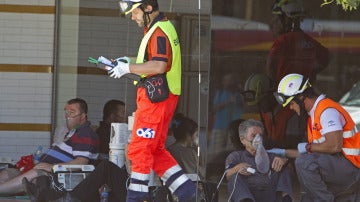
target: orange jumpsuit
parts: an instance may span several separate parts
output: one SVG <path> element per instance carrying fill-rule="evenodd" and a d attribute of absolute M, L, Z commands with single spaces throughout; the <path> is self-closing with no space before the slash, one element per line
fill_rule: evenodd
<path fill-rule="evenodd" d="M 131 162 L 131 172 L 130 183 L 127 195 L 127 202 L 146 200 L 148 189 L 148 184 L 151 168 L 158 175 L 173 194 L 178 197 L 179 201 L 184 201 L 195 194 L 195 184 L 187 178 L 176 161 L 165 148 L 165 142 L 167 135 L 169 125 L 176 108 L 178 100 L 178 96 L 170 92 L 169 97 L 165 100 L 160 102 L 152 103 L 147 96 L 145 88 L 139 87 L 137 91 L 137 107 L 131 139 L 128 149 L 128 156 Z M 150 37 L 146 46 L 145 61 L 154 60 L 167 62 L 167 70 L 169 71 L 172 66 L 173 48 L 165 31 L 158 26 Z M 154 24 L 158 21 L 167 20 L 161 14 L 154 20 Z M 145 36 L 148 31 L 151 33 L 148 28 L 145 28 Z"/>

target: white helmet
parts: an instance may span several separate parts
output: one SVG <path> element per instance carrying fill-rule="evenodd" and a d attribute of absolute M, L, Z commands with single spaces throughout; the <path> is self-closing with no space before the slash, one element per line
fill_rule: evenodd
<path fill-rule="evenodd" d="M 284 13 L 286 16 L 292 18 L 297 17 L 301 17 L 305 16 L 304 6 L 303 5 L 303 1 L 301 0 L 276 0 L 273 6 L 272 10 L 273 14 L 280 14 Z"/>
<path fill-rule="evenodd" d="M 125 15 L 129 14 L 130 12 L 141 5 L 144 1 L 142 0 L 123 0 L 119 1 L 119 3 L 120 9 L 122 13 L 125 13 Z"/>
<path fill-rule="evenodd" d="M 309 83 L 309 79 L 299 74 L 291 73 L 293 74 L 289 74 L 282 78 L 278 86 L 277 92 L 274 95 L 278 103 L 283 105 L 281 106 L 285 107 L 288 103 L 289 104 L 292 99 L 297 95 L 302 93 L 309 87 L 311 87 L 311 84 Z"/>

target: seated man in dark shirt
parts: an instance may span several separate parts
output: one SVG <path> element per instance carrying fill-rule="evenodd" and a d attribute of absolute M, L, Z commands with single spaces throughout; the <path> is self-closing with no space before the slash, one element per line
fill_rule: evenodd
<path fill-rule="evenodd" d="M 262 136 L 264 131 L 263 124 L 259 121 L 250 119 L 240 123 L 238 131 L 240 141 L 244 146 L 246 150 L 235 151 L 229 154 L 225 161 L 226 177 L 229 181 L 228 186 L 228 192 L 230 200 L 235 202 L 246 201 L 267 202 L 276 201 L 278 197 L 282 198 L 282 201 L 292 201 L 292 187 L 290 171 L 286 165 L 287 158 L 277 157 L 272 154 L 267 154 L 262 145 Z"/>
<path fill-rule="evenodd" d="M 15 194 L 23 191 L 22 180 L 24 177 L 29 180 L 42 175 L 48 175 L 54 165 L 83 164 L 89 164 L 90 160 L 96 159 L 98 155 L 98 138 L 96 134 L 90 127 L 90 123 L 87 119 L 87 114 L 88 110 L 87 103 L 83 100 L 79 98 L 75 98 L 68 101 L 66 104 L 64 109 L 65 113 L 66 124 L 69 130 L 63 142 L 54 145 L 46 152 L 41 157 L 38 164 L 36 164 L 34 168 L 13 178 L 5 179 L 4 176 L 7 176 L 7 170 L 2 171 L 0 175 L 3 181 L 0 185 L 0 194 Z"/>

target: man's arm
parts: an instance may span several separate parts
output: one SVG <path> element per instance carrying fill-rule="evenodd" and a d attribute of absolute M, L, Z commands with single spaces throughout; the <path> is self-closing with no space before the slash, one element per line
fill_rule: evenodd
<path fill-rule="evenodd" d="M 58 163 L 58 165 L 82 165 L 87 164 L 89 163 L 89 159 L 85 157 L 79 157 L 81 156 L 77 157 L 73 160 L 68 162 L 62 163 Z"/>
<path fill-rule="evenodd" d="M 313 152 L 325 153 L 332 154 L 336 153 L 341 152 L 342 147 L 343 143 L 343 137 L 342 139 L 343 131 L 341 130 L 337 130 L 339 131 L 335 131 L 327 133 L 323 136 L 325 136 L 325 141 L 321 143 L 314 143 L 310 145 L 310 151 Z"/>
<path fill-rule="evenodd" d="M 163 61 L 160 61 L 152 60 L 144 63 L 138 64 L 130 64 L 129 66 L 131 74 L 132 73 L 140 75 L 152 75 L 165 73 L 167 69 L 167 63 Z"/>
<path fill-rule="evenodd" d="M 333 131 L 325 134 L 325 141 L 321 143 L 312 143 L 307 146 L 308 148 L 307 150 L 310 152 L 326 153 L 331 154 L 341 152 L 343 141 L 342 134 L 343 136 L 343 131 L 341 130 L 336 130 L 338 131 Z M 299 150 L 291 149 L 285 149 L 273 148 L 275 149 L 266 150 L 270 153 L 273 153 L 278 155 L 283 156 L 290 158 L 296 158 L 301 153 L 305 153 L 303 152 L 299 152 Z M 306 144 L 304 143 L 301 143 L 298 145 L 302 144 Z"/>
<path fill-rule="evenodd" d="M 275 148 L 267 150 L 268 154 L 269 153 L 275 154 L 279 156 L 291 158 L 295 158 L 299 156 L 300 152 L 298 150 L 294 149 L 284 149 L 278 148 Z M 307 144 L 305 143 L 301 143 L 298 145 L 303 144 Z"/>
<path fill-rule="evenodd" d="M 275 156 L 271 164 L 271 168 L 276 172 L 280 172 L 287 162 L 289 160 L 285 157 L 280 157 L 276 156 L 276 158 Z"/>
<path fill-rule="evenodd" d="M 245 170 L 249 167 L 250 167 L 252 166 L 244 162 L 243 162 L 241 163 L 240 163 L 233 167 L 228 169 L 226 172 L 226 177 L 229 181 L 229 178 L 233 175 L 237 173 L 239 173 L 243 175 L 250 175 L 252 174 L 248 172 Z"/>
<path fill-rule="evenodd" d="M 295 158 L 299 156 L 300 154 L 298 150 L 294 149 L 286 149 L 285 152 L 285 157 L 291 158 Z"/>
<path fill-rule="evenodd" d="M 68 162 L 61 163 L 57 163 L 57 165 L 84 165 L 89 163 L 89 159 L 84 157 L 76 157 L 75 159 Z M 34 169 L 39 169 L 44 170 L 48 172 L 50 172 L 52 171 L 52 167 L 56 164 L 42 163 L 40 163 L 36 165 L 35 164 Z"/>

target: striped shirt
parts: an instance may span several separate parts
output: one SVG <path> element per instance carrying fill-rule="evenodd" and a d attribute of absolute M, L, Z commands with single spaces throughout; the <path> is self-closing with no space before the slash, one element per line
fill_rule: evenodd
<path fill-rule="evenodd" d="M 98 135 L 94 132 L 90 126 L 90 122 L 89 121 L 77 128 L 72 130 L 65 136 L 65 140 L 62 142 L 54 145 L 50 148 L 41 156 L 40 161 L 41 162 L 53 164 L 58 163 L 68 162 L 78 157 L 83 157 L 92 160 L 97 159 L 98 155 L 99 145 Z"/>

